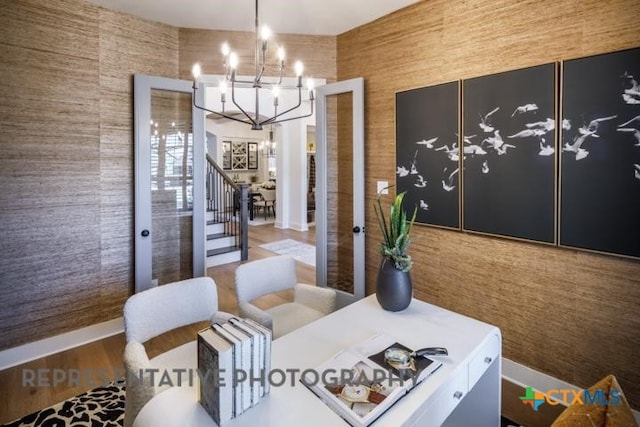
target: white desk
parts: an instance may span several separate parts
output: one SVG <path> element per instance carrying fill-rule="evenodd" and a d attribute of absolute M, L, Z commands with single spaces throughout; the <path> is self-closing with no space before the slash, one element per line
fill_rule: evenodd
<path fill-rule="evenodd" d="M 364 299 L 274 341 L 272 352 L 272 369 L 296 368 L 302 370 L 316 367 L 342 349 L 364 340 L 376 333 L 385 333 L 412 348 L 443 346 L 449 350 L 448 357 L 437 357 L 444 363 L 442 367 L 394 405 L 374 423 L 374 427 L 425 426 L 499 426 L 501 394 L 501 333 L 496 327 L 414 299 L 408 309 L 399 313 L 383 311 L 373 295 Z M 279 387 L 272 387 L 269 395 L 264 397 L 259 404 L 223 426 L 228 427 L 345 426 L 349 425 L 301 383 L 297 382 Z M 155 427 L 216 426 L 197 400 L 197 388 L 174 387 L 155 396 L 140 412 L 134 427 Z"/>

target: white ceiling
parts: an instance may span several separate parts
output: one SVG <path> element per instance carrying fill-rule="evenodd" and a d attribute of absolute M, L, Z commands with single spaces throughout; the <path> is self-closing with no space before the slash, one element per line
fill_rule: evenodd
<path fill-rule="evenodd" d="M 337 35 L 374 20 L 420 0 L 260 0 L 259 5 L 260 24 L 266 24 L 276 33 L 310 34 L 315 35 Z M 89 0 L 90 2 L 107 8 L 121 11 L 150 20 L 165 23 L 179 27 L 225 30 L 254 31 L 255 0 Z"/>

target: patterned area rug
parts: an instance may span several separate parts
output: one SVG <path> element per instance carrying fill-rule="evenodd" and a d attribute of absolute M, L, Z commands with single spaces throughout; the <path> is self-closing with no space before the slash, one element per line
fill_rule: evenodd
<path fill-rule="evenodd" d="M 309 265 L 315 267 L 316 255 L 315 246 L 307 244 L 290 239 L 287 239 L 260 245 L 261 248 L 283 255 L 289 255 L 298 261 Z"/>
<path fill-rule="evenodd" d="M 65 427 L 69 426 L 78 427 L 122 427 L 124 423 L 125 393 L 124 380 L 106 386 L 93 389 L 87 392 L 4 425 L 0 427 Z"/>
<path fill-rule="evenodd" d="M 99 387 L 70 399 L 24 417 L 7 424 L 1 425 L 0 427 L 122 427 L 124 422 L 125 393 L 124 380 L 104 387 Z M 503 417 L 501 421 L 501 427 L 522 427 Z"/>

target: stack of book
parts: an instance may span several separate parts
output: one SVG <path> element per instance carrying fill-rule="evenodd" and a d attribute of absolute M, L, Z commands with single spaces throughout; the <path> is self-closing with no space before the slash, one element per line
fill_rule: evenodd
<path fill-rule="evenodd" d="M 218 425 L 238 416 L 250 408 L 258 404 L 261 398 L 269 392 L 268 376 L 270 367 L 272 335 L 271 330 L 249 319 L 231 318 L 227 323 L 214 324 L 198 333 L 197 339 L 198 353 L 198 369 L 200 380 L 200 403 Z"/>

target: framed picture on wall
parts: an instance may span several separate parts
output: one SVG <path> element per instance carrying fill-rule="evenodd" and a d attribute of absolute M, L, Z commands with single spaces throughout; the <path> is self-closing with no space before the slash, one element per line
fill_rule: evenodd
<path fill-rule="evenodd" d="M 463 230 L 556 244 L 556 160 L 557 150 L 555 133 L 557 64 L 551 63 L 543 65 L 464 80 L 462 85 L 463 113 L 462 163 L 463 167 L 463 225 Z"/>
<path fill-rule="evenodd" d="M 258 143 L 254 142 L 249 142 L 247 143 L 248 149 L 248 169 L 253 170 L 258 169 Z"/>
<path fill-rule="evenodd" d="M 459 187 L 460 150 L 458 141 L 459 127 L 459 82 L 455 81 L 396 93 L 396 181 L 398 193 L 406 191 L 405 202 L 408 207 L 414 205 L 418 207 L 416 223 L 460 229 Z"/>
<path fill-rule="evenodd" d="M 559 241 L 560 245 L 640 258 L 640 83 L 640 48 L 565 61 L 562 65 L 562 150 L 560 160 L 560 208 Z"/>
<path fill-rule="evenodd" d="M 222 144 L 222 166 L 224 170 L 231 170 L 231 157 L 232 153 L 231 142 L 229 141 L 223 141 Z"/>
<path fill-rule="evenodd" d="M 232 147 L 232 170 L 243 170 L 247 169 L 247 161 L 248 157 L 247 152 L 247 142 L 243 141 L 233 141 L 231 145 Z"/>

